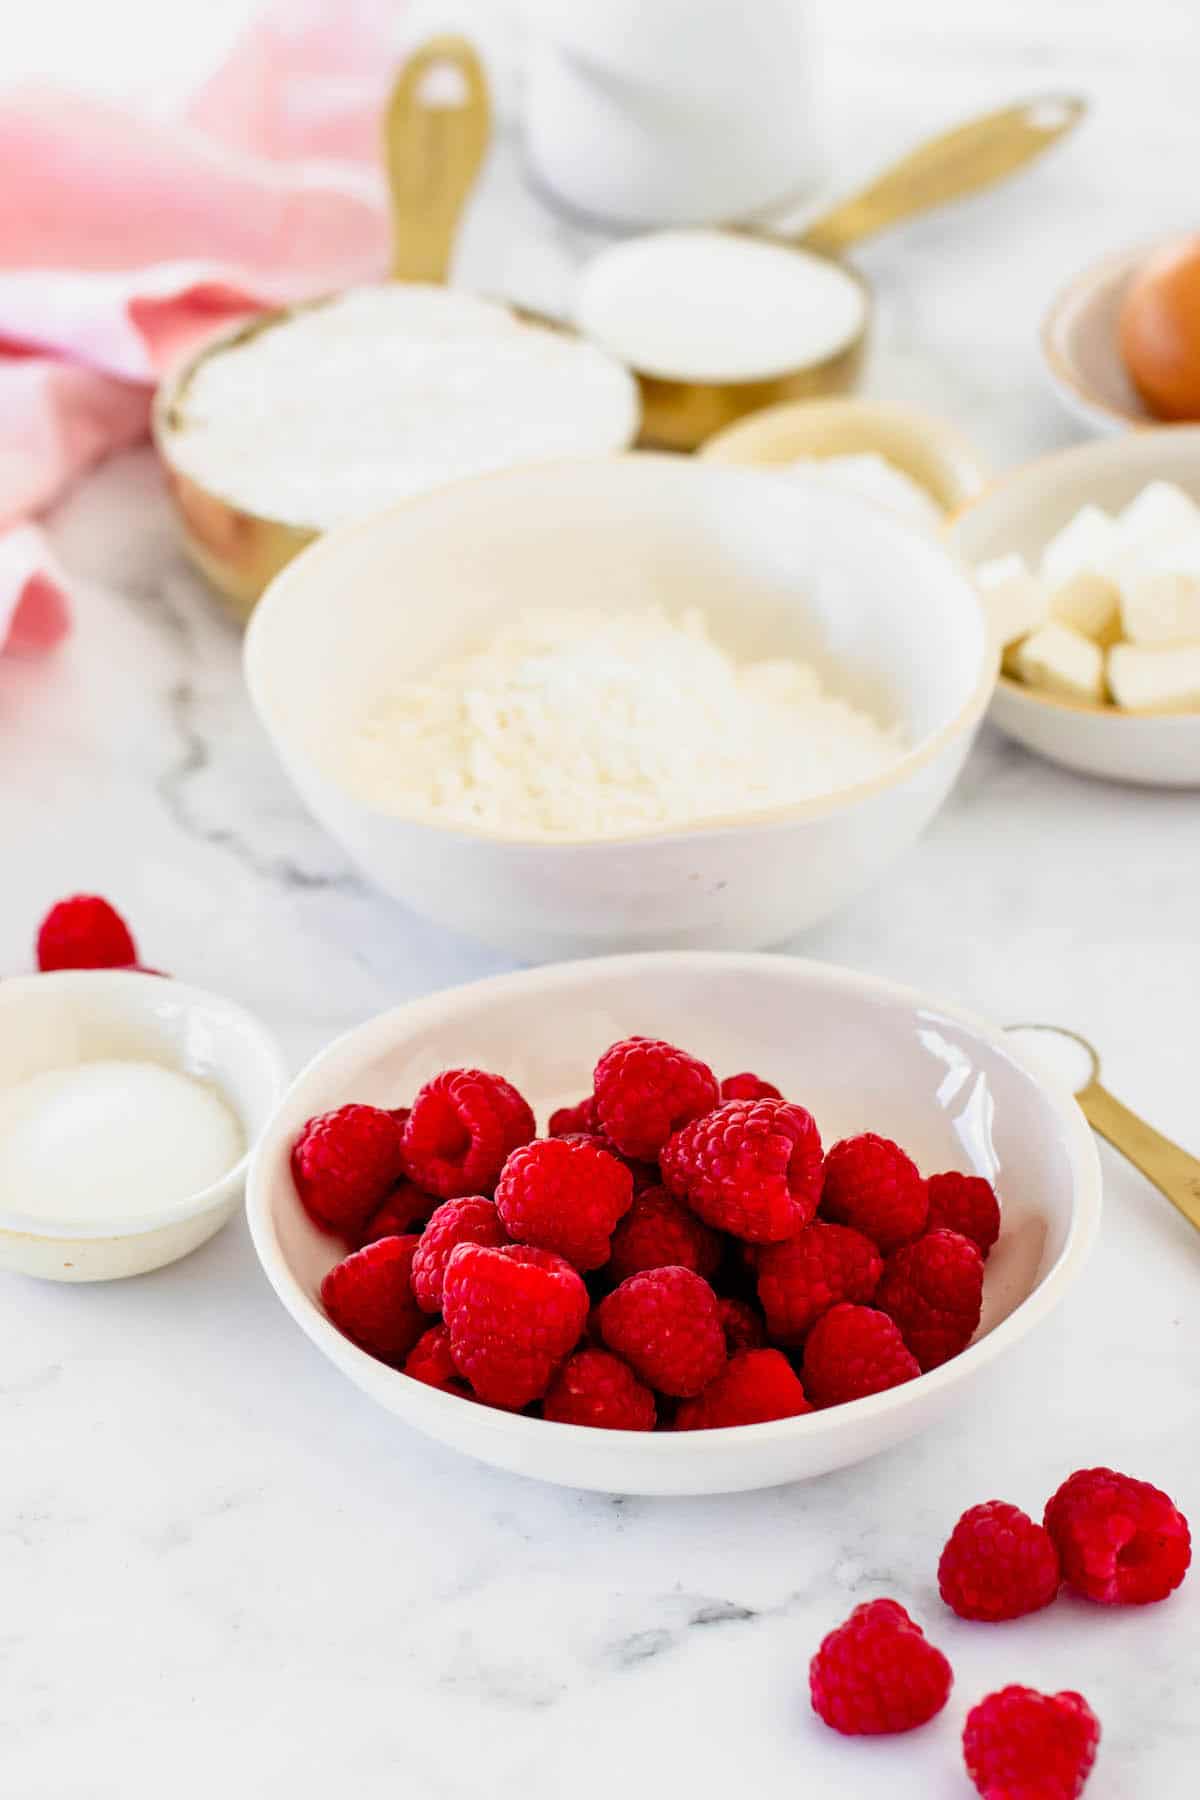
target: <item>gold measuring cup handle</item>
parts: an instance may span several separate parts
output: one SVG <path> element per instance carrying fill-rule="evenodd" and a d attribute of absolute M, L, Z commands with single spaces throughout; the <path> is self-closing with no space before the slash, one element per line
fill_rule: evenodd
<path fill-rule="evenodd" d="M 1090 1125 L 1119 1151 L 1152 1182 L 1193 1226 L 1200 1231 L 1200 1161 L 1154 1128 L 1115 1097 L 1095 1079 L 1075 1097 Z"/>
<path fill-rule="evenodd" d="M 906 219 L 984 189 L 1033 160 L 1077 125 L 1088 109 L 1085 99 L 1058 94 L 1039 97 L 986 114 L 933 138 L 916 148 L 855 194 L 842 201 L 808 227 L 796 241 L 804 247 L 832 256 Z"/>
<path fill-rule="evenodd" d="M 389 185 L 392 234 L 392 278 L 441 283 L 447 276 L 460 215 L 485 157 L 492 127 L 488 83 L 479 57 L 467 39 L 451 34 L 431 38 L 412 54 L 399 74 L 386 106 L 383 123 L 383 156 Z"/>

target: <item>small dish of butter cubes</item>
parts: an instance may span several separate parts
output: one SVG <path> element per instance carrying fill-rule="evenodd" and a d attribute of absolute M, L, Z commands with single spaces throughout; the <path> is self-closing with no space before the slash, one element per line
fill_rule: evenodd
<path fill-rule="evenodd" d="M 1180 786 L 1200 785 L 1200 427 L 1168 427 L 1085 445 L 1042 459 L 998 480 L 960 514 L 949 531 L 956 548 L 972 564 L 1003 661 L 991 716 L 997 725 L 1030 748 L 1083 772 L 1121 780 Z"/>
<path fill-rule="evenodd" d="M 1177 484 L 1153 480 L 1117 515 L 1086 503 L 1047 544 L 1034 571 L 1018 551 L 984 563 L 975 570 L 1003 655 L 1003 673 L 1051 696 L 1087 705 L 1114 705 L 1130 713 L 1200 709 L 1200 508 Z"/>

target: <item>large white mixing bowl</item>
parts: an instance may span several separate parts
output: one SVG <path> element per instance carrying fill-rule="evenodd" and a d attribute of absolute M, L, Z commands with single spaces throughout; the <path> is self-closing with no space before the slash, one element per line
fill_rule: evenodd
<path fill-rule="evenodd" d="M 975 588 L 948 548 L 856 495 L 810 490 L 756 470 L 637 453 L 608 459 L 547 464 L 456 484 L 324 537 L 275 578 L 250 622 L 245 665 L 251 696 L 277 752 L 306 804 L 377 884 L 436 920 L 529 959 L 629 948 L 755 947 L 783 941 L 851 901 L 906 849 L 938 808 L 957 775 L 994 684 L 995 662 Z M 345 746 L 373 701 L 397 681 L 461 652 L 522 607 L 548 605 L 631 609 L 655 605 L 703 612 L 717 642 L 744 658 L 797 655 L 818 665 L 832 691 L 900 723 L 910 749 L 884 776 L 797 804 L 623 838 L 536 841 L 435 824 L 379 809 L 356 795 L 345 771 Z"/>

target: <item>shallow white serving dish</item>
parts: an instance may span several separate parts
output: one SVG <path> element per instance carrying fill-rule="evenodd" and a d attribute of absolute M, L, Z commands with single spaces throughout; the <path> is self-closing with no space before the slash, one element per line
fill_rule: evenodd
<path fill-rule="evenodd" d="M 908 1437 L 972 1395 L 977 1378 L 1052 1310 L 1081 1271 L 1100 1219 L 1100 1170 L 1093 1140 L 1073 1099 L 1034 1072 L 994 1028 L 880 979 L 770 954 L 671 953 L 560 964 L 454 989 L 388 1013 L 337 1040 L 298 1077 L 260 1141 L 248 1179 L 248 1211 L 255 1246 L 276 1294 L 320 1351 L 365 1392 L 408 1424 L 487 1463 L 557 1483 L 606 1491 L 683 1494 L 751 1489 L 806 1478 L 863 1459 Z M 1003 1234 L 987 1265 L 984 1317 L 977 1340 L 961 1357 L 909 1385 L 816 1415 L 750 1427 L 674 1435 L 606 1432 L 501 1413 L 427 1388 L 356 1349 L 327 1319 L 317 1297 L 321 1278 L 343 1252 L 311 1224 L 296 1198 L 288 1164 L 291 1144 L 307 1117 L 353 1099 L 391 1106 L 407 1101 L 421 1082 L 446 1065 L 472 1064 L 502 1071 L 520 1084 L 544 1124 L 548 1108 L 586 1093 L 596 1057 L 611 1041 L 632 1032 L 662 1035 L 695 1051 L 722 1073 L 752 1067 L 814 1110 L 826 1142 L 868 1127 L 896 1136 L 929 1172 L 955 1167 L 994 1177 L 1004 1206 Z"/>
<path fill-rule="evenodd" d="M 1035 563 L 1047 541 L 1089 501 L 1111 511 L 1125 506 L 1153 479 L 1172 481 L 1200 502 L 1200 426 L 1175 425 L 1100 440 L 1043 457 L 997 479 L 976 499 L 964 506 L 947 529 L 951 543 L 972 567 L 1013 550 Z M 1003 731 L 1032 750 L 1081 773 L 1127 782 L 1183 787 L 1200 786 L 1200 712 L 1132 716 L 1113 707 L 1090 706 L 1042 694 L 1002 674 L 997 685 L 989 716 Z"/>
<path fill-rule="evenodd" d="M 912 841 L 946 797 L 995 682 L 995 660 L 974 586 L 944 546 L 855 495 L 800 492 L 748 470 L 658 455 L 550 463 L 455 485 L 325 537 L 277 576 L 254 614 L 244 661 L 253 703 L 306 804 L 379 885 L 440 922 L 530 959 L 626 948 L 749 947 L 782 941 L 857 897 Z M 902 722 L 914 747 L 885 777 L 790 807 L 625 839 L 530 841 L 429 824 L 371 808 L 348 787 L 338 760 L 365 709 L 393 681 L 481 640 L 497 620 L 529 605 L 648 607 L 704 612 L 718 641 L 745 657 L 793 653 L 821 665 L 833 690 Z"/>
<path fill-rule="evenodd" d="M 248 1152 L 225 1177 L 200 1192 L 165 1206 L 151 1218 L 122 1216 L 121 1194 L 112 1195 L 109 1213 L 87 1224 L 21 1214 L 8 1195 L 0 1196 L 0 1268 L 50 1279 L 79 1282 L 106 1280 L 143 1273 L 179 1259 L 214 1235 L 236 1210 L 244 1189 L 250 1149 L 286 1085 L 285 1065 L 275 1040 L 253 1016 L 227 999 L 178 982 L 136 972 L 105 970 L 39 974 L 0 982 L 0 1086 L 8 1086 L 46 1070 L 106 1058 L 149 1059 L 213 1084 L 241 1122 Z"/>

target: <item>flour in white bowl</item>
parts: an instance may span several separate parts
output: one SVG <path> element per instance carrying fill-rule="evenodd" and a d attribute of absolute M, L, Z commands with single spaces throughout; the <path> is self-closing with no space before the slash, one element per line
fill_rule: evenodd
<path fill-rule="evenodd" d="M 690 611 L 675 619 L 653 607 L 646 611 L 528 610 L 498 630 L 486 644 L 421 676 L 400 682 L 370 708 L 347 751 L 341 772 L 359 798 L 380 811 L 526 839 L 612 838 L 785 806 L 878 776 L 902 759 L 907 747 L 900 730 L 825 692 L 814 667 L 786 658 L 741 664 L 711 640 L 701 615 Z"/>
<path fill-rule="evenodd" d="M 395 283 L 357 290 L 292 314 L 200 359 L 171 408 L 164 444 L 173 464 L 199 485 L 251 513 L 319 530 L 359 518 L 454 479 L 559 456 L 604 454 L 625 448 L 638 428 L 639 400 L 632 376 L 601 349 L 547 328 L 520 324 L 505 308 L 474 296 L 425 285 Z"/>

